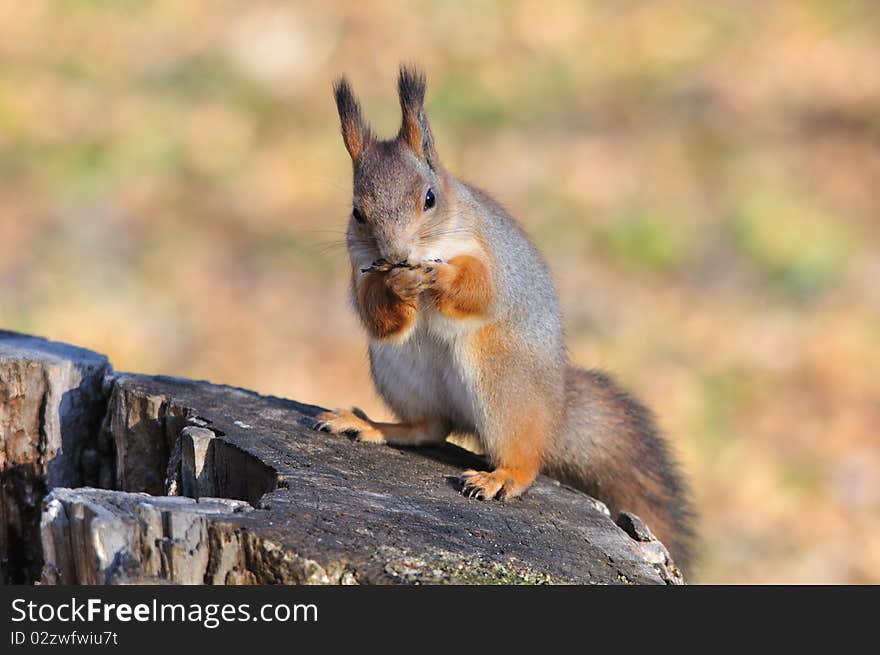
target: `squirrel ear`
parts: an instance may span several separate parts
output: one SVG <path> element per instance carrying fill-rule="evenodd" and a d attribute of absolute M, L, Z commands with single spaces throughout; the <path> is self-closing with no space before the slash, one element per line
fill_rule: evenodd
<path fill-rule="evenodd" d="M 400 70 L 398 81 L 398 90 L 402 116 L 402 124 L 397 138 L 406 142 L 418 157 L 425 159 L 431 168 L 435 166 L 437 159 L 430 127 L 424 109 L 424 102 L 426 86 L 425 76 L 420 70 L 403 66 Z"/>
<path fill-rule="evenodd" d="M 341 77 L 334 83 L 334 95 L 341 123 L 341 130 L 345 146 L 353 160 L 357 160 L 373 137 L 370 128 L 363 121 L 360 106 L 351 89 L 346 77 Z"/>

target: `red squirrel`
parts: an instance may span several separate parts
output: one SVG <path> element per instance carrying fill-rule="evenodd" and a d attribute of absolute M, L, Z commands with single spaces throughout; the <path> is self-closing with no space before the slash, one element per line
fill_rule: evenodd
<path fill-rule="evenodd" d="M 344 143 L 353 163 L 353 206 L 346 235 L 351 265 L 351 298 L 369 337 L 370 370 L 377 389 L 400 422 L 375 422 L 358 409 L 326 412 L 318 417 L 318 428 L 338 434 L 354 434 L 359 441 L 410 446 L 443 442 L 451 433 L 475 434 L 495 469 L 488 471 L 466 470 L 461 477 L 461 493 L 476 499 L 509 499 L 522 495 L 541 471 L 604 501 L 612 512 L 627 511 L 639 515 L 668 547 L 679 566 L 685 566 L 690 556 L 692 513 L 685 484 L 649 410 L 622 390 L 605 373 L 576 367 L 567 358 L 558 295 L 544 260 L 519 224 L 486 193 L 453 177 L 440 162 L 424 107 L 426 85 L 423 73 L 403 67 L 397 83 L 403 122 L 394 140 L 379 140 L 362 118 L 360 106 L 345 77 L 333 86 Z"/>

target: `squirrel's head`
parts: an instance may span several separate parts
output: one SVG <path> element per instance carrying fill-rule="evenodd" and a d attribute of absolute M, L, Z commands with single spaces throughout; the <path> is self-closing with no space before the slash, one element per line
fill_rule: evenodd
<path fill-rule="evenodd" d="M 390 140 L 378 140 L 363 119 L 359 104 L 344 76 L 335 83 L 334 92 L 341 123 L 343 140 L 352 159 L 354 175 L 352 212 L 348 230 L 349 248 L 364 252 L 364 256 L 381 257 L 393 264 L 422 255 L 426 244 L 441 231 L 449 213 L 446 178 L 437 156 L 430 127 L 424 110 L 425 76 L 412 68 L 401 67 L 398 80 L 398 90 L 403 122 L 396 137 Z"/>

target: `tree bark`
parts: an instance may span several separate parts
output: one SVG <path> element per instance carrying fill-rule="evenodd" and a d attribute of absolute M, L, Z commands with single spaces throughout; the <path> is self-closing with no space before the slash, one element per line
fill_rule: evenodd
<path fill-rule="evenodd" d="M 167 583 L 202 584 L 511 583 L 677 583 L 683 580 L 663 547 L 635 517 L 625 516 L 619 528 L 600 502 L 541 476 L 523 498 L 505 502 L 479 502 L 462 497 L 456 481 L 461 469 L 487 466 L 481 459 L 455 446 L 403 449 L 361 443 L 313 430 L 317 407 L 206 382 L 114 373 L 101 355 L 10 333 L 0 333 L 0 425 L 3 451 L 2 476 L 16 490 L 16 466 L 31 466 L 34 492 L 25 505 L 20 492 L 3 496 L 5 530 L 42 500 L 42 512 L 30 517 L 30 530 L 16 529 L 16 549 L 35 553 L 23 568 L 15 558 L 3 562 L 9 581 L 35 581 L 37 564 L 42 563 L 41 582 L 62 584 Z M 73 381 L 37 384 L 52 369 L 89 371 L 86 395 L 79 381 L 77 403 L 55 403 L 53 394 L 73 386 Z M 80 416 L 58 441 L 51 425 L 69 425 L 73 406 Z M 58 406 L 47 413 L 32 408 Z"/>

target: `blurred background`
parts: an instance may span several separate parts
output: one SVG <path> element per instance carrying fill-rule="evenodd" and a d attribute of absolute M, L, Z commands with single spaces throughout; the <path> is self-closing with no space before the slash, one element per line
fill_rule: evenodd
<path fill-rule="evenodd" d="M 363 334 L 346 300 L 347 259 L 342 240 L 350 205 L 350 162 L 342 144 L 330 89 L 333 78 L 346 71 L 379 134 L 396 133 L 399 117 L 394 84 L 399 62 L 418 62 L 429 74 L 428 108 L 441 158 L 454 173 L 490 191 L 520 218 L 549 259 L 561 292 L 573 360 L 609 370 L 656 411 L 690 475 L 701 515 L 701 561 L 693 582 L 880 582 L 880 15 L 880 2 L 861 1 L 377 2 L 343 3 L 30 0 L 0 3 L 0 326 L 82 345 L 107 354 L 117 369 L 203 378 L 331 407 L 357 404 L 373 415 L 387 416 L 369 381 Z"/>

